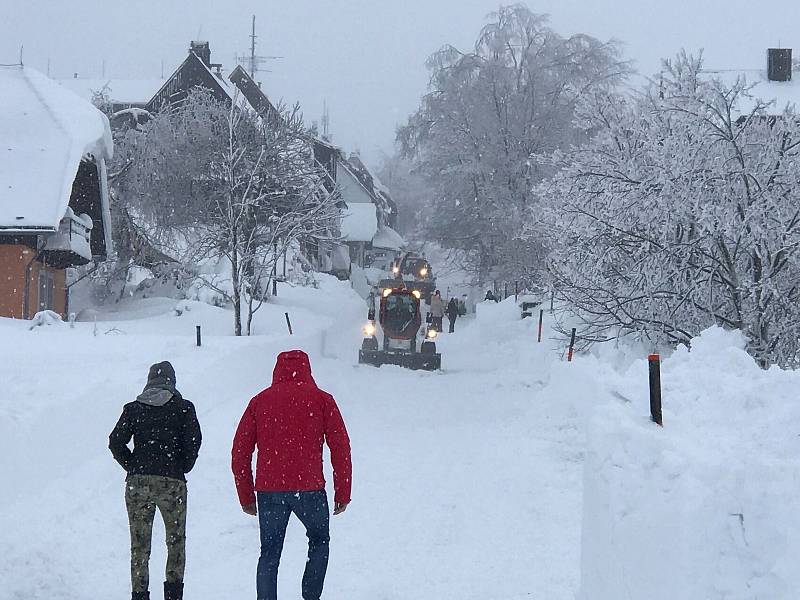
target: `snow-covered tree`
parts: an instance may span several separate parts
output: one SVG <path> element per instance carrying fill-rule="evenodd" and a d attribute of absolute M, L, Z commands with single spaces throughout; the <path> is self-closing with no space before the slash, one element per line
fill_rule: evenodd
<path fill-rule="evenodd" d="M 194 263 L 223 259 L 230 267 L 230 281 L 225 285 L 210 279 L 207 284 L 230 299 L 234 309 L 234 333 L 243 334 L 242 314 L 246 308 L 246 333 L 250 333 L 253 315 L 265 300 L 279 258 L 294 243 L 329 239 L 338 213 L 335 197 L 324 190 L 322 169 L 315 163 L 299 109 L 279 108 L 280 118 L 264 122 L 256 115 L 238 106 L 219 103 L 207 91 L 195 90 L 181 104 L 157 115 L 139 133 L 131 132 L 130 165 L 119 187 L 130 208 L 128 212 L 152 238 L 156 246 L 169 247 L 185 261 Z"/>
<path fill-rule="evenodd" d="M 658 342 L 686 342 L 712 323 L 743 330 L 749 340 L 749 351 L 763 363 L 797 364 L 800 335 L 800 295 L 798 253 L 800 242 L 800 118 L 789 110 L 775 118 L 761 102 L 741 117 L 736 108 L 748 94 L 747 82 L 740 80 L 730 87 L 702 73 L 702 59 L 681 54 L 674 60 L 664 62 L 664 74 L 637 97 L 600 93 L 588 96 L 578 109 L 578 123 L 594 136 L 591 142 L 556 155 L 556 163 L 562 170 L 540 190 L 552 208 L 547 230 L 552 233 L 549 267 L 557 285 L 557 293 L 583 322 L 581 337 L 587 342 L 611 339 L 619 335 L 636 334 Z M 530 228 L 531 235 L 542 236 L 542 229 Z"/>
<path fill-rule="evenodd" d="M 502 7 L 482 31 L 472 52 L 463 52 L 449 45 L 432 55 L 427 63 L 431 72 L 430 89 L 417 112 L 397 132 L 404 154 L 413 158 L 433 197 L 425 225 L 427 236 L 448 247 L 466 251 L 472 258 L 472 268 L 479 282 L 486 281 L 499 264 L 506 271 L 516 271 L 515 262 L 541 264 L 541 249 L 531 244 L 520 245 L 518 236 L 525 216 L 536 201 L 533 187 L 552 171 L 531 157 L 565 147 L 576 140 L 577 131 L 573 126 L 574 105 L 579 97 L 596 89 L 606 89 L 619 81 L 628 68 L 618 60 L 617 47 L 582 34 L 564 38 L 548 27 L 546 16 L 534 14 L 522 4 Z"/>

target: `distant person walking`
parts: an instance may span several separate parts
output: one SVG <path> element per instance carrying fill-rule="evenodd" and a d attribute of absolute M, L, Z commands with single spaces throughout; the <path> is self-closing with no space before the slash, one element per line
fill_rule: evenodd
<path fill-rule="evenodd" d="M 498 302 L 498 299 L 494 294 L 491 289 L 489 290 L 488 290 L 485 297 L 485 301 L 491 301 Z"/>
<path fill-rule="evenodd" d="M 460 313 L 460 309 L 458 300 L 454 296 L 449 300 L 446 311 L 449 323 L 449 333 L 454 333 L 456 321 Z"/>
<path fill-rule="evenodd" d="M 185 537 L 187 490 L 185 474 L 191 471 L 196 461 L 201 444 L 201 432 L 193 403 L 183 398 L 176 388 L 176 374 L 170 362 L 161 362 L 150 367 L 146 387 L 135 401 L 125 405 L 121 417 L 109 437 L 109 447 L 114 457 L 127 472 L 125 497 L 130 527 L 132 600 L 149 600 L 149 564 L 153 523 L 156 509 L 161 513 L 165 526 L 167 550 L 166 575 L 164 585 L 164 600 L 182 600 L 185 563 Z M 134 447 L 132 452 L 128 445 L 132 438 Z"/>
<path fill-rule="evenodd" d="M 430 313 L 432 321 L 432 325 L 438 332 L 442 332 L 442 323 L 444 315 L 444 305 L 439 290 L 436 290 L 431 297 L 430 304 Z"/>
<path fill-rule="evenodd" d="M 251 399 L 237 428 L 232 449 L 232 470 L 242 510 L 247 514 L 259 517 L 261 549 L 256 578 L 257 600 L 277 600 L 277 574 L 289 517 L 294 513 L 306 528 L 309 546 L 308 557 L 302 582 L 302 599 L 307 600 L 320 600 L 329 559 L 329 509 L 323 474 L 323 440 L 329 445 L 334 479 L 334 516 L 343 513 L 350 502 L 352 470 L 349 439 L 344 422 L 333 397 L 318 388 L 312 376 L 308 355 L 301 351 L 295 350 L 279 354 L 274 370 L 272 385 Z M 252 456 L 257 447 L 255 483 L 252 471 Z"/>

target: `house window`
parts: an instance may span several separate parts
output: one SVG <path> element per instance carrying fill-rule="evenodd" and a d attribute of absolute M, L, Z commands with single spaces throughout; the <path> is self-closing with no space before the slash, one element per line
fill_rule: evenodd
<path fill-rule="evenodd" d="M 55 287 L 54 274 L 50 271 L 43 269 L 39 271 L 39 291 L 38 298 L 39 302 L 38 307 L 38 311 L 49 310 L 53 310 L 54 306 L 54 297 Z"/>

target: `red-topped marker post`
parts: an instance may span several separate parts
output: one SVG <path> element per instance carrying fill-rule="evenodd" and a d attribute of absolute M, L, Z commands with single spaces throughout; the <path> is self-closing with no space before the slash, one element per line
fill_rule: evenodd
<path fill-rule="evenodd" d="M 543 321 L 543 317 L 544 309 L 540 309 L 539 319 L 538 326 L 538 341 L 540 344 L 542 337 Z"/>
<path fill-rule="evenodd" d="M 660 375 L 660 356 L 657 354 L 652 354 L 648 356 L 649 370 L 650 409 L 652 421 L 663 427 Z"/>

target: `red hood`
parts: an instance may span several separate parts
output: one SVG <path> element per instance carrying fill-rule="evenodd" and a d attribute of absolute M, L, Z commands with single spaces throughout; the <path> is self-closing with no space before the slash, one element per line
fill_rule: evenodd
<path fill-rule="evenodd" d="M 299 349 L 285 352 L 279 354 L 276 363 L 273 373 L 273 385 L 286 382 L 309 383 L 316 385 L 311 373 L 310 361 L 308 355 Z"/>

